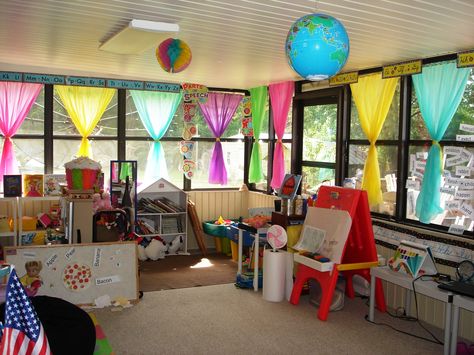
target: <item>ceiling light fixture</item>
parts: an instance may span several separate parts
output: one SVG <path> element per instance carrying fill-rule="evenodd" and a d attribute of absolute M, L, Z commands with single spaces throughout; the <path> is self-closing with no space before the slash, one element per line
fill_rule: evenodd
<path fill-rule="evenodd" d="M 139 54 L 156 45 L 170 33 L 179 31 L 179 25 L 174 23 L 157 22 L 133 19 L 129 22 L 128 26 L 123 29 L 111 37 L 100 45 L 98 49 L 119 54 Z"/>

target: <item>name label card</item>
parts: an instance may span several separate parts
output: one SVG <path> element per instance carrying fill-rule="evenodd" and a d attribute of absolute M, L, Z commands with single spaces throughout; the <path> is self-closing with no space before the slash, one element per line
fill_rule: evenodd
<path fill-rule="evenodd" d="M 445 146 L 443 150 L 445 155 L 457 155 L 461 153 L 462 149 L 462 147 L 450 146 Z"/>
<path fill-rule="evenodd" d="M 21 82 L 22 80 L 22 73 L 8 72 L 0 71 L 0 81 L 4 81 Z"/>
<path fill-rule="evenodd" d="M 460 130 L 466 131 L 467 132 L 474 133 L 474 125 L 464 124 L 460 124 Z"/>
<path fill-rule="evenodd" d="M 144 82 L 140 81 L 122 80 L 107 80 L 107 87 L 111 88 L 124 89 L 135 89 L 139 90 L 144 88 Z"/>
<path fill-rule="evenodd" d="M 66 78 L 66 83 L 69 85 L 79 86 L 100 87 L 105 87 L 105 81 L 104 79 L 96 78 L 78 77 L 70 76 Z"/>
<path fill-rule="evenodd" d="M 462 235 L 463 234 L 465 229 L 464 228 L 463 226 L 455 225 L 456 224 L 451 224 L 449 227 L 448 232 L 454 234 L 458 235 Z"/>
<path fill-rule="evenodd" d="M 383 66 L 382 77 L 385 78 L 397 77 L 399 76 L 417 74 L 422 72 L 422 60 L 415 60 L 413 61 L 405 62 L 387 66 Z"/>
<path fill-rule="evenodd" d="M 414 180 L 408 179 L 406 182 L 406 188 L 408 189 L 412 189 L 418 191 L 420 190 L 420 182 L 416 180 Z"/>
<path fill-rule="evenodd" d="M 355 71 L 354 72 L 342 73 L 334 76 L 329 79 L 329 84 L 330 86 L 337 85 L 349 84 L 358 82 L 358 73 L 359 72 Z"/>
<path fill-rule="evenodd" d="M 24 82 L 36 83 L 49 84 L 65 84 L 65 76 L 55 75 L 39 74 L 25 73 L 23 79 Z"/>
<path fill-rule="evenodd" d="M 465 142 L 473 142 L 474 140 L 474 135 L 456 135 L 456 141 Z"/>
<path fill-rule="evenodd" d="M 460 68 L 469 67 L 474 66 L 474 51 L 467 51 L 469 52 L 465 52 L 459 53 L 457 55 L 457 67 Z"/>

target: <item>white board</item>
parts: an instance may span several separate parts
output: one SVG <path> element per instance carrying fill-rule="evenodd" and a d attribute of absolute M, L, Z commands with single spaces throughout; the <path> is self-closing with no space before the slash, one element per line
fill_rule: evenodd
<path fill-rule="evenodd" d="M 110 243 L 68 244 L 61 245 L 5 247 L 5 259 L 8 264 L 13 264 L 20 279 L 26 274 L 26 262 L 41 262 L 42 267 L 39 276 L 42 285 L 37 289 L 37 295 L 46 295 L 61 298 L 74 304 L 87 305 L 93 305 L 95 299 L 101 296 L 108 295 L 112 301 L 119 297 L 134 301 L 138 301 L 138 279 L 137 250 L 135 242 L 116 242 Z"/>

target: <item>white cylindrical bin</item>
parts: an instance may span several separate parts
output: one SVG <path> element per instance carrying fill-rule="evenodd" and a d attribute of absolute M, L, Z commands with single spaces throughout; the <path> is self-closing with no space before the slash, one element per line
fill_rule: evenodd
<path fill-rule="evenodd" d="M 264 251 L 263 266 L 263 299 L 273 302 L 280 302 L 284 300 L 285 296 L 285 285 L 287 262 L 287 252 L 279 250 L 273 251 L 273 249 L 267 249 Z"/>

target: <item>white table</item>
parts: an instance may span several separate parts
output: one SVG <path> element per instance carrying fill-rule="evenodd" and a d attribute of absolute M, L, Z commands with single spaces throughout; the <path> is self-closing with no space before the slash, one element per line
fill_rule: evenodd
<path fill-rule="evenodd" d="M 448 355 L 450 350 L 451 330 L 451 313 L 452 309 L 453 295 L 451 292 L 439 289 L 436 282 L 429 280 L 425 281 L 425 280 L 420 279 L 415 282 L 415 290 L 417 294 L 421 294 L 441 301 L 445 303 L 444 337 L 444 355 Z M 413 291 L 413 278 L 400 272 L 395 272 L 386 267 L 376 267 L 370 269 L 371 277 L 371 283 L 369 309 L 369 320 L 373 322 L 374 321 L 375 299 L 375 279 L 378 278 L 397 285 L 406 289 L 406 301 L 405 308 L 408 313 L 410 307 L 411 295 L 410 291 Z"/>
<path fill-rule="evenodd" d="M 450 354 L 455 355 L 456 353 L 458 328 L 460 308 L 462 308 L 474 312 L 474 298 L 457 295 L 453 295 L 453 313 L 452 328 L 451 341 L 450 350 Z"/>
<path fill-rule="evenodd" d="M 258 274 L 259 266 L 259 246 L 260 234 L 267 232 L 268 228 L 259 228 L 256 233 L 249 233 L 254 239 L 254 268 L 253 283 L 254 291 L 257 292 L 259 288 L 259 272 Z M 243 245 L 243 234 L 245 230 L 238 228 L 238 269 L 237 274 L 240 275 L 242 274 L 242 267 Z M 230 228 L 236 228 L 235 226 Z"/>

